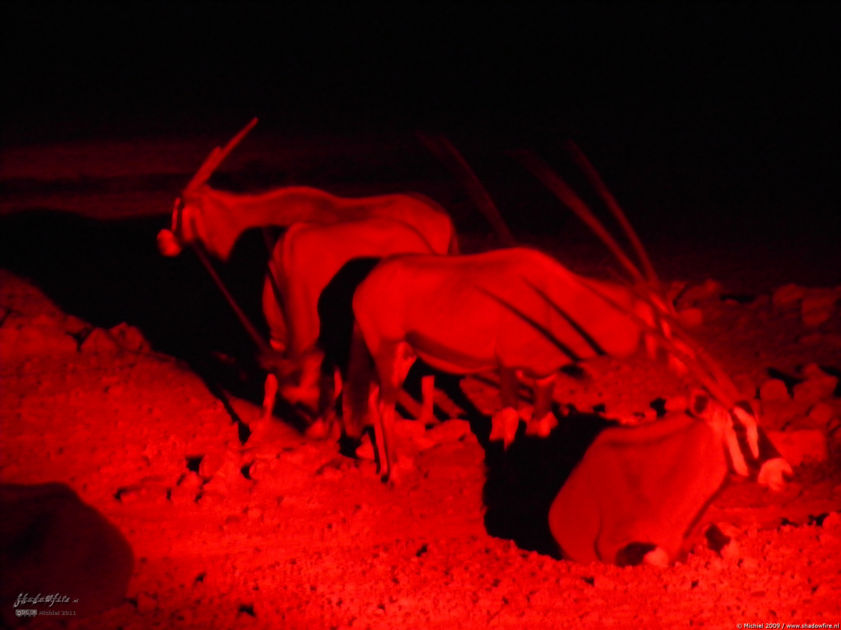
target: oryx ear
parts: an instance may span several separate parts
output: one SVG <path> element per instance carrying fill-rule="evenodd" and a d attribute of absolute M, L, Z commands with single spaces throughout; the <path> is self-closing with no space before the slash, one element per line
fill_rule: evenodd
<path fill-rule="evenodd" d="M 182 251 L 182 247 L 174 233 L 168 229 L 161 229 L 157 236 L 157 245 L 160 253 L 165 256 L 172 257 L 179 255 Z"/>
<path fill-rule="evenodd" d="M 690 396 L 690 403 L 689 408 L 694 415 L 700 417 L 704 415 L 708 408 L 710 403 L 710 395 L 705 390 L 699 389 L 694 389 Z"/>

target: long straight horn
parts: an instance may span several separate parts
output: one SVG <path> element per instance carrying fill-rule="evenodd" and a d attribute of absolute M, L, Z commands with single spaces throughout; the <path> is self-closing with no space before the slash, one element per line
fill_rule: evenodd
<path fill-rule="evenodd" d="M 515 246 L 516 241 L 510 229 L 490 195 L 473 170 L 460 152 L 447 137 L 442 135 L 430 136 L 418 132 L 417 137 L 426 148 L 462 181 L 473 201 L 491 225 L 501 243 L 505 246 Z"/>
<path fill-rule="evenodd" d="M 613 195 L 605 184 L 592 164 L 580 149 L 575 142 L 570 140 L 567 144 L 568 151 L 601 197 L 624 231 L 635 250 L 647 277 L 655 286 L 659 285 L 659 280 L 647 252 L 633 227 Z"/>
<path fill-rule="evenodd" d="M 635 281 L 644 283 L 645 279 L 642 274 L 599 220 L 571 188 L 540 158 L 531 151 L 522 150 L 512 153 L 525 168 L 533 173 L 536 177 L 583 221 L 608 248 L 621 265 L 629 272 Z"/>
<path fill-rule="evenodd" d="M 216 147 L 212 150 L 185 188 L 185 192 L 193 190 L 201 186 L 206 182 L 221 163 L 252 129 L 258 123 L 258 118 L 254 117 L 251 121 L 232 138 L 224 148 Z"/>
<path fill-rule="evenodd" d="M 648 323 L 631 309 L 621 305 L 612 298 L 589 283 L 583 282 L 580 284 L 608 304 L 628 317 L 647 334 L 655 338 L 670 355 L 681 362 L 691 374 L 699 380 L 715 399 L 728 408 L 732 408 L 737 399 L 738 391 L 733 383 L 717 365 L 689 335 L 681 330 L 677 322 L 663 312 L 658 315 L 669 323 L 670 335 L 666 335 L 661 329 Z M 650 302 L 646 296 L 634 293 L 641 299 L 645 300 L 656 310 L 655 305 Z"/>

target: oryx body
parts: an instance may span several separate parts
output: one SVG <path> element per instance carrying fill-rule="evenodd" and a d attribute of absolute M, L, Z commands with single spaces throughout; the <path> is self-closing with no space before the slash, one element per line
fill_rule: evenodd
<path fill-rule="evenodd" d="M 263 291 L 263 310 L 269 328 L 271 345 L 296 367 L 299 376 L 296 383 L 283 383 L 281 391 L 288 402 L 305 404 L 312 411 L 321 412 L 326 403 L 322 371 L 323 349 L 317 348 L 322 323 L 319 313 L 319 299 L 327 286 L 348 262 L 362 258 L 380 258 L 403 253 L 431 253 L 435 251 L 429 240 L 436 241 L 436 234 L 424 235 L 409 224 L 398 220 L 376 217 L 328 224 L 308 223 L 294 223 L 277 242 L 273 250 Z M 266 386 L 267 395 L 264 404 L 264 416 L 270 416 L 274 401 L 275 375 L 269 374 Z M 444 239 L 438 239 L 439 245 L 444 246 Z M 348 331 L 353 323 L 348 322 Z"/>
<path fill-rule="evenodd" d="M 303 186 L 280 187 L 263 193 L 249 194 L 235 193 L 218 190 L 204 184 L 190 190 L 184 190 L 173 211 L 171 232 L 180 243 L 200 243 L 213 254 L 222 259 L 227 259 L 236 241 L 245 230 L 255 227 L 287 227 L 298 222 L 327 224 L 373 218 L 389 219 L 402 222 L 413 227 L 428 240 L 430 250 L 437 252 L 457 252 L 456 235 L 450 217 L 437 203 L 419 194 L 403 193 L 351 198 L 337 196 L 320 189 Z M 170 256 L 178 253 L 178 247 L 168 242 Z"/>
<path fill-rule="evenodd" d="M 544 422 L 550 415 L 552 377 L 562 366 L 600 354 L 628 356 L 637 349 L 647 326 L 654 326 L 651 304 L 638 298 L 630 287 L 580 277 L 547 255 L 528 248 L 513 248 L 466 256 L 404 255 L 382 261 L 358 287 L 352 304 L 358 332 L 373 359 L 379 386 L 378 446 L 383 474 L 387 475 L 394 458 L 392 432 L 395 396 L 415 355 L 434 367 L 452 374 L 467 374 L 490 370 L 500 370 L 502 410 L 494 416 L 492 435 L 510 442 L 517 427 L 516 396 L 516 371 L 535 379 L 544 379 L 549 391 L 537 392 L 533 421 Z M 351 358 L 351 370 L 364 370 L 364 362 Z M 353 387 L 363 387 L 365 378 L 350 376 Z"/>
<path fill-rule="evenodd" d="M 286 360 L 305 362 L 308 383 L 286 390 L 294 398 L 306 398 L 312 403 L 316 392 L 324 389 L 311 386 L 321 361 L 312 352 L 320 327 L 317 307 L 319 294 L 345 263 L 357 257 L 379 257 L 406 252 L 457 253 L 458 247 L 454 224 L 440 205 L 422 195 L 411 193 L 345 198 L 312 187 L 300 186 L 282 187 L 256 194 L 227 192 L 213 189 L 207 183 L 212 173 L 257 123 L 255 117 L 223 147 L 215 147 L 174 203 L 170 229 L 161 230 L 157 238 L 159 250 L 166 256 L 177 256 L 186 244 L 195 245 L 200 258 L 214 277 L 214 272 L 203 254 L 203 249 L 225 261 L 240 236 L 246 229 L 274 227 L 290 228 L 273 247 L 263 294 L 264 313 L 270 328 L 271 344 L 265 344 L 223 286 L 223 292 L 264 355 L 270 355 L 270 346 Z M 266 381 L 263 416 L 270 415 L 278 385 L 275 376 L 271 373 Z M 432 384 L 427 381 L 423 391 L 429 392 Z"/>
<path fill-rule="evenodd" d="M 637 349 L 641 327 L 623 313 L 626 309 L 651 322 L 650 307 L 644 301 L 635 301 L 633 290 L 624 286 L 582 277 L 572 272 L 552 258 L 538 251 L 526 248 L 512 248 L 465 256 L 402 256 L 383 261 L 359 287 L 354 298 L 355 316 L 373 357 L 397 343 L 405 342 L 430 365 L 447 372 L 466 374 L 502 367 L 521 370 L 531 377 L 543 377 L 572 362 L 599 354 L 625 356 Z M 516 312 L 522 312 L 554 333 L 569 349 L 563 352 L 537 328 Z M 586 334 L 580 333 L 553 305 L 560 305 L 573 321 L 585 322 Z"/>

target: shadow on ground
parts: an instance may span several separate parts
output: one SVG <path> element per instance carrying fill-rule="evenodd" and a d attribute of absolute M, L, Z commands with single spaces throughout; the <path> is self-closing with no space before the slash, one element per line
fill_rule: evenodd
<path fill-rule="evenodd" d="M 253 380 L 242 374 L 256 369 L 254 346 L 196 257 L 189 250 L 176 258 L 163 258 L 156 248 L 156 233 L 167 222 L 164 216 L 115 221 L 98 221 L 65 212 L 45 210 L 29 210 L 0 217 L 0 266 L 32 281 L 63 311 L 81 318 L 99 327 L 109 328 L 123 322 L 138 328 L 154 349 L 187 361 L 203 379 L 236 391 Z M 264 328 L 260 307 L 261 287 L 267 254 L 257 234 L 246 234 L 226 265 L 217 265 L 218 272 L 259 330 Z"/>
<path fill-rule="evenodd" d="M 574 412 L 560 418 L 560 425 L 545 439 L 523 435 L 524 423 L 520 425 L 520 433 L 506 451 L 499 442 L 485 443 L 487 476 L 482 498 L 486 507 L 485 525 L 489 534 L 514 541 L 520 548 L 559 557 L 559 551 L 550 531 L 547 517 L 551 503 L 574 468 L 602 430 L 615 424 L 597 415 Z"/>

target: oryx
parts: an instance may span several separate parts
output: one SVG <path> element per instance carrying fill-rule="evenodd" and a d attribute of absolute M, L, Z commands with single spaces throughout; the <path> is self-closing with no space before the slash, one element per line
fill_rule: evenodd
<path fill-rule="evenodd" d="M 298 373 L 298 384 L 286 382 L 283 392 L 294 402 L 304 402 L 314 411 L 324 411 L 326 391 L 319 384 L 321 359 L 315 349 L 320 324 L 316 309 L 319 294 L 344 264 L 356 257 L 380 257 L 396 253 L 415 252 L 448 254 L 458 252 L 456 232 L 449 215 L 434 201 L 416 193 L 392 194 L 355 198 L 342 198 L 314 188 L 302 186 L 283 187 L 257 194 L 237 194 L 213 189 L 206 183 L 214 171 L 257 122 L 255 117 L 223 148 L 216 146 L 175 201 L 169 229 L 160 230 L 157 243 L 162 254 L 172 256 L 179 254 L 185 244 L 193 245 L 201 256 L 204 250 L 226 261 L 238 237 L 249 228 L 271 226 L 289 228 L 278 240 L 272 249 L 263 294 L 263 310 L 269 328 L 271 352 L 244 315 L 239 316 L 260 347 L 264 358 L 287 375 Z M 276 375 L 271 370 L 266 380 L 263 407 L 263 418 L 271 414 L 278 386 Z M 427 399 L 423 413 L 431 416 L 432 383 L 426 378 L 422 387 Z"/>
<path fill-rule="evenodd" d="M 672 412 L 657 421 L 634 427 L 614 427 L 603 430 L 567 479 L 552 503 L 548 515 L 549 528 L 565 558 L 581 562 L 600 561 L 622 565 L 644 562 L 661 566 L 674 561 L 683 550 L 684 541 L 701 513 L 732 472 L 747 476 L 750 456 L 743 453 L 736 437 L 731 413 L 705 392 L 695 391 L 686 412 Z M 761 457 L 769 458 L 773 446 L 760 434 Z"/>
<path fill-rule="evenodd" d="M 415 252 L 431 254 L 436 251 L 425 235 L 403 221 L 375 217 L 327 224 L 309 223 L 294 223 L 277 242 L 273 250 L 263 291 L 263 310 L 269 329 L 271 346 L 280 355 L 266 379 L 262 418 L 267 419 L 271 415 L 278 386 L 277 372 L 283 373 L 280 386 L 283 397 L 291 403 L 301 403 L 321 420 L 332 400 L 333 374 L 322 369 L 325 351 L 342 354 L 342 350 L 319 347 L 319 337 L 325 333 L 319 311 L 319 302 L 326 287 L 346 264 L 356 259 L 371 258 L 377 259 L 396 254 Z M 423 416 L 431 416 L 431 381 L 427 380 L 423 384 L 425 395 Z M 347 309 L 348 345 L 352 324 L 349 303 Z M 340 370 L 346 365 L 335 365 Z"/>
<path fill-rule="evenodd" d="M 249 228 L 274 226 L 287 227 L 297 222 L 328 223 L 377 217 L 400 221 L 413 227 L 428 239 L 433 251 L 454 253 L 458 249 L 455 230 L 448 214 L 435 201 L 415 193 L 401 193 L 352 198 L 340 197 L 319 189 L 305 186 L 286 186 L 259 193 L 235 193 L 213 189 L 206 183 L 213 172 L 257 122 L 256 117 L 232 139 L 225 148 L 215 148 L 174 202 L 170 228 L 161 230 L 158 235 L 158 245 L 162 255 L 177 256 L 185 244 L 199 243 L 216 257 L 226 260 L 240 235 Z"/>
<path fill-rule="evenodd" d="M 493 416 L 491 438 L 502 438 L 506 445 L 513 439 L 519 420 L 516 395 L 517 372 L 538 381 L 531 429 L 547 435 L 555 421 L 550 409 L 554 374 L 563 366 L 604 353 L 623 358 L 635 352 L 648 328 L 655 330 L 653 307 L 627 286 L 579 277 L 549 256 L 529 248 L 511 248 L 478 254 L 457 256 L 402 255 L 383 260 L 358 287 L 352 302 L 357 331 L 372 358 L 380 390 L 378 403 L 380 435 L 377 440 L 383 475 L 387 475 L 394 453 L 391 437 L 395 396 L 415 356 L 437 369 L 454 374 L 470 374 L 498 369 L 501 383 L 501 409 Z M 365 378 L 353 376 L 365 372 L 364 356 L 355 351 L 351 358 L 351 386 L 364 386 Z"/>
<path fill-rule="evenodd" d="M 498 369 L 501 382 L 501 408 L 492 418 L 491 438 L 513 439 L 518 423 L 515 393 L 517 371 L 538 381 L 532 425 L 537 433 L 547 434 L 555 420 L 550 410 L 552 379 L 561 367 L 602 353 L 625 358 L 643 343 L 652 355 L 662 349 L 675 369 L 689 372 L 744 425 L 753 458 L 759 456 L 757 423 L 749 405 L 736 405 L 740 394 L 730 380 L 694 341 L 681 331 L 641 245 L 632 237 L 648 274 L 644 275 L 610 238 L 586 206 L 559 179 L 541 164 L 531 160 L 532 169 L 569 205 L 582 215 L 605 241 L 633 277 L 634 283 L 609 282 L 578 276 L 548 255 L 529 248 L 515 248 L 467 256 L 440 257 L 417 255 L 400 256 L 382 261 L 358 287 L 353 302 L 356 330 L 355 348 L 366 347 L 372 358 L 379 389 L 375 429 L 381 476 L 386 480 L 393 471 L 395 456 L 393 432 L 395 396 L 409 367 L 418 355 L 435 368 L 458 375 Z M 352 353 L 349 387 L 364 389 L 370 379 L 364 351 L 357 350 Z M 622 213 L 602 185 L 600 190 L 614 212 Z M 781 465 L 772 476 L 776 482 L 786 468 Z M 593 170 L 588 171 L 592 181 L 600 184 Z"/>

